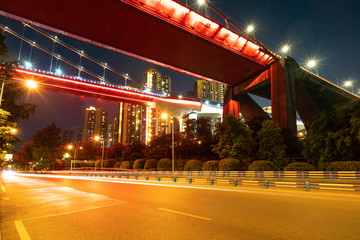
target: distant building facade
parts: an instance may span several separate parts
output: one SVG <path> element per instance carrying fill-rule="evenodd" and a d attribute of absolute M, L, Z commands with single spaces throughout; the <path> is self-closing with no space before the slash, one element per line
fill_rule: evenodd
<path fill-rule="evenodd" d="M 88 141 L 92 140 L 94 136 L 99 135 L 103 141 L 103 139 L 107 139 L 108 119 L 108 112 L 104 111 L 100 106 L 100 108 L 96 108 L 91 106 L 92 107 L 86 108 L 85 116 L 85 120 L 82 139 L 84 140 L 82 141 Z"/>
<path fill-rule="evenodd" d="M 225 90 L 226 92 L 226 85 L 222 84 L 216 82 L 204 80 L 195 80 L 194 85 L 193 93 L 195 97 L 202 100 L 209 101 L 216 103 L 220 103 L 222 104 L 224 100 Z"/>
<path fill-rule="evenodd" d="M 78 128 L 77 131 L 76 140 L 79 145 L 81 144 L 83 137 L 83 132 L 84 128 Z"/>
<path fill-rule="evenodd" d="M 154 90 L 158 92 L 166 94 L 170 94 L 171 90 L 171 77 L 169 76 L 162 76 L 161 73 L 156 70 L 156 69 L 153 68 L 143 73 L 143 79 L 142 83 L 144 86 L 146 88 Z"/>
<path fill-rule="evenodd" d="M 75 132 L 73 130 L 69 129 L 65 130 L 63 132 L 63 143 L 70 143 L 74 142 L 74 138 Z"/>

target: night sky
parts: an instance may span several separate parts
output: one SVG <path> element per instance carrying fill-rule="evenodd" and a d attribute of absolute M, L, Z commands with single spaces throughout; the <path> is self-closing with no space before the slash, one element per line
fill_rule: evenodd
<path fill-rule="evenodd" d="M 255 0 L 250 1 L 232 0 L 218 0 L 211 2 L 241 28 L 246 29 L 247 25 L 251 24 L 255 25 L 255 38 L 262 43 L 270 50 L 279 54 L 283 43 L 291 45 L 290 55 L 296 59 L 300 66 L 304 66 L 307 60 L 315 58 L 318 62 L 318 69 L 319 75 L 332 82 L 341 85 L 344 81 L 352 79 L 354 83 L 354 93 L 360 92 L 360 65 L 359 61 L 360 47 L 360 19 L 359 15 L 360 3 L 355 1 L 290 0 L 269 0 L 265 1 Z M 21 100 L 39 105 L 36 114 L 29 120 L 19 122 L 19 134 L 23 141 L 27 142 L 36 131 L 36 129 L 42 128 L 54 122 L 63 129 L 76 129 L 84 125 L 85 108 L 89 106 L 101 107 L 110 112 L 110 118 L 115 114 L 117 103 L 87 98 L 83 100 L 78 96 L 38 90 L 30 92 Z M 174 92 L 185 95 L 187 91 L 192 90 L 194 78 L 177 72 L 129 57 L 77 41 L 63 36 L 59 36 L 60 40 L 84 52 L 97 60 L 105 62 L 122 73 L 127 73 L 135 80 L 141 82 L 143 72 L 152 67 L 156 67 L 162 74 L 172 76 L 172 88 Z M 44 55 L 34 48 L 32 54 L 32 61 L 37 68 L 49 69 L 50 63 L 50 57 Z M 25 37 L 31 39 L 42 46 L 51 49 L 52 42 L 26 28 Z M 17 61 L 20 46 L 20 41 L 6 33 L 11 57 Z M 0 24 L 5 25 L 19 33 L 24 29 L 21 23 L 0 16 Z M 79 57 L 57 46 L 55 52 L 77 64 Z M 84 68 L 90 68 L 92 72 L 102 76 L 102 68 L 83 61 Z M 23 44 L 21 60 L 25 61 L 29 58 L 30 48 L 29 44 Z M 60 63 L 63 73 L 77 75 L 77 70 Z M 106 78 L 110 82 L 123 84 L 124 79 L 108 74 Z M 195 1 L 187 0 L 189 7 L 203 13 L 205 8 L 199 8 Z M 210 17 L 217 20 L 220 24 L 225 25 L 224 21 L 218 18 L 214 12 L 210 11 Z M 270 102 L 260 100 L 260 105 L 266 105 Z M 184 4 L 186 1 L 178 1 Z"/>

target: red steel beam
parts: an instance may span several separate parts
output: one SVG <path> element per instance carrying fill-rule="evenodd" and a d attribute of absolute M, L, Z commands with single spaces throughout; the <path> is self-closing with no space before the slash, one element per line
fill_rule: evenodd
<path fill-rule="evenodd" d="M 92 83 L 60 76 L 56 76 L 24 69 L 16 69 L 12 79 L 20 81 L 32 80 L 41 86 L 47 89 L 60 92 L 71 93 L 93 97 L 100 97 L 108 100 L 120 102 L 146 103 L 151 102 L 155 102 L 188 107 L 197 110 L 201 110 L 202 103 L 198 100 L 186 99 L 181 99 L 157 96 L 149 94 L 103 85 L 99 83 Z"/>
<path fill-rule="evenodd" d="M 217 81 L 230 85 L 235 85 L 265 69 L 274 59 L 258 46 L 233 32 L 171 0 L 64 0 L 59 1 L 35 0 L 13 0 L 0 2 L 0 14 L 24 22 L 105 48 L 144 60 L 148 61 L 199 77 Z"/>

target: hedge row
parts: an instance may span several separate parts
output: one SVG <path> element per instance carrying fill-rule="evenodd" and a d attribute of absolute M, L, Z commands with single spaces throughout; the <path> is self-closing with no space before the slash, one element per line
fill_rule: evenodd
<path fill-rule="evenodd" d="M 247 169 L 243 169 L 243 166 L 240 160 L 232 158 L 227 158 L 220 160 L 213 160 L 204 162 L 197 160 L 175 160 L 175 171 L 242 171 Z M 154 171 L 172 171 L 172 159 L 164 158 L 159 160 L 153 159 L 139 159 L 133 162 L 129 161 L 118 162 L 111 160 L 104 160 L 104 168 L 109 168 L 111 167 L 123 169 L 130 169 Z M 360 161 L 344 161 L 342 162 L 334 162 L 329 165 L 326 170 L 329 171 L 360 171 Z M 249 171 L 278 171 L 280 170 L 273 162 L 264 160 L 259 160 L 251 163 L 248 169 Z M 314 166 L 308 163 L 302 162 L 295 162 L 287 165 L 283 170 L 286 171 L 313 171 L 317 169 Z M 96 167 L 101 167 L 101 159 L 96 162 Z"/>

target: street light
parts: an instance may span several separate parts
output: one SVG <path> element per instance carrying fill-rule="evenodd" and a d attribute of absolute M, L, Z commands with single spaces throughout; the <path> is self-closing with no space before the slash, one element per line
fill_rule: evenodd
<path fill-rule="evenodd" d="M 309 60 L 306 64 L 309 69 L 315 68 L 317 76 L 318 74 L 317 65 L 317 61 L 313 59 L 311 60 Z"/>
<path fill-rule="evenodd" d="M 104 144 L 105 140 L 103 140 L 102 145 L 102 152 L 101 167 L 101 171 L 103 170 L 103 166 L 104 154 Z M 101 139 L 102 138 L 98 135 L 97 134 L 94 138 L 95 141 L 100 141 Z M 95 172 L 96 170 L 96 162 L 95 164 Z"/>
<path fill-rule="evenodd" d="M 68 145 L 68 149 L 70 150 L 74 148 L 74 155 L 73 160 L 72 162 L 71 160 L 71 172 L 74 167 L 75 170 L 76 156 L 76 149 L 77 151 L 76 147 L 75 147 L 72 145 Z M 72 163 L 73 162 L 73 164 Z"/>
<path fill-rule="evenodd" d="M 27 80 L 26 83 L 27 86 L 32 89 L 32 88 L 36 88 L 37 84 L 35 81 L 31 80 Z"/>
<path fill-rule="evenodd" d="M 171 122 L 171 126 L 172 142 L 172 174 L 174 174 L 174 164 L 175 166 L 174 161 L 174 119 L 173 119 L 169 122 Z M 167 119 L 168 117 L 169 116 L 165 113 L 162 113 L 161 118 L 163 119 Z"/>
<path fill-rule="evenodd" d="M 247 28 L 247 33 L 249 33 L 253 32 L 255 28 L 254 27 L 253 25 L 249 25 Z"/>
<path fill-rule="evenodd" d="M 349 81 L 344 82 L 344 87 L 346 88 L 351 87 L 352 89 L 352 93 L 353 91 L 353 82 L 349 80 Z"/>
<path fill-rule="evenodd" d="M 281 50 L 282 53 L 285 54 L 289 52 L 290 52 L 290 48 L 289 45 L 284 45 Z"/>

